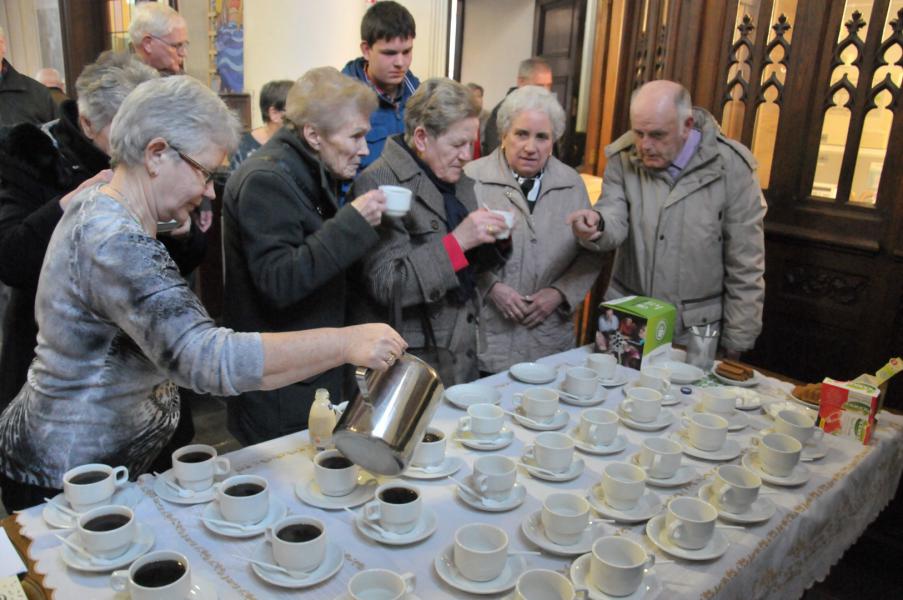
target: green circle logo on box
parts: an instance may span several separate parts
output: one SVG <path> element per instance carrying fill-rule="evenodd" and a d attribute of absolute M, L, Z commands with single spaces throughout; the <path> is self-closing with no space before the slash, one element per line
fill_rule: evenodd
<path fill-rule="evenodd" d="M 666 324 L 664 321 L 660 321 L 656 328 L 655 337 L 656 341 L 660 342 L 664 339 L 666 332 Z"/>

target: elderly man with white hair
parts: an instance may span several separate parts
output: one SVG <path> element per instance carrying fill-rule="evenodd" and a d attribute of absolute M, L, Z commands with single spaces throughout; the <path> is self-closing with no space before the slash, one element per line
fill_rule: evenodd
<path fill-rule="evenodd" d="M 38 82 L 16 71 L 6 58 L 7 41 L 6 32 L 0 26 L 0 126 L 4 127 L 16 125 L 20 123 L 31 123 L 39 125 L 55 118 L 57 111 L 56 106 L 48 89 Z"/>
<path fill-rule="evenodd" d="M 180 74 L 184 72 L 184 62 L 188 54 L 189 47 L 187 23 L 179 13 L 165 4 L 148 2 L 138 5 L 134 10 L 133 17 L 128 30 L 131 42 L 137 56 L 145 63 L 164 75 Z"/>

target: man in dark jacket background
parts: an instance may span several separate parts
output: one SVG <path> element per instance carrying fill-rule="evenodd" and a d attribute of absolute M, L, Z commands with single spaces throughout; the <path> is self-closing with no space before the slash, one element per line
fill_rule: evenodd
<path fill-rule="evenodd" d="M 0 26 L 0 86 L 0 126 L 12 126 L 22 123 L 31 123 L 39 125 L 56 118 L 56 107 L 49 91 L 44 85 L 16 71 L 5 58 L 7 41 L 5 30 Z"/>

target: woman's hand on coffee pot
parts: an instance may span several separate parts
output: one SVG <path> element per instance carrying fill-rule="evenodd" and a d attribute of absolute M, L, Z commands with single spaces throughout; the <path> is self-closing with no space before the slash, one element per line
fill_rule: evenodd
<path fill-rule="evenodd" d="M 463 251 L 466 251 L 483 244 L 495 242 L 497 236 L 505 231 L 507 227 L 504 217 L 484 208 L 480 208 L 470 213 L 455 229 L 452 233 Z"/>
<path fill-rule="evenodd" d="M 380 224 L 381 218 L 383 213 L 386 209 L 386 198 L 385 193 L 378 189 L 374 189 L 362 194 L 350 203 L 372 227 Z"/>
<path fill-rule="evenodd" d="M 371 323 L 347 327 L 342 330 L 345 336 L 345 362 L 357 366 L 361 366 L 380 371 L 386 370 L 402 355 L 407 347 L 405 340 L 390 326 L 380 323 Z"/>

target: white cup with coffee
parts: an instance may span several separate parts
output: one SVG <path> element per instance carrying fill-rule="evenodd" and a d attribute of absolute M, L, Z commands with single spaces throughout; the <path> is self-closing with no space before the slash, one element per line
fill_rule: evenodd
<path fill-rule="evenodd" d="M 596 371 L 587 367 L 571 367 L 565 370 L 565 378 L 562 384 L 564 391 L 576 396 L 591 398 L 595 396 L 599 388 L 599 379 Z"/>
<path fill-rule="evenodd" d="M 786 409 L 778 412 L 774 422 L 773 428 L 775 432 L 790 435 L 805 445 L 812 440 L 816 442 L 821 440 L 824 432 L 820 428 L 816 427 L 814 418 L 799 411 L 790 409 Z"/>
<path fill-rule="evenodd" d="M 446 449 L 446 437 L 443 431 L 434 427 L 428 427 L 421 440 L 416 446 L 411 460 L 411 464 L 416 467 L 433 467 L 441 465 L 445 461 Z"/>
<path fill-rule="evenodd" d="M 495 235 L 496 239 L 509 239 L 514 223 L 514 212 L 509 210 L 491 209 L 491 212 L 504 217 L 506 228 Z"/>
<path fill-rule="evenodd" d="M 516 481 L 517 469 L 516 463 L 509 458 L 497 455 L 482 456 L 474 462 L 472 480 L 473 486 L 483 497 L 499 501 L 507 499 L 510 495 Z"/>
<path fill-rule="evenodd" d="M 700 450 L 708 452 L 716 452 L 724 446 L 727 437 L 729 424 L 725 418 L 714 414 L 704 413 L 694 413 L 681 419 L 685 427 L 678 433 L 689 441 L 691 445 Z"/>
<path fill-rule="evenodd" d="M 129 474 L 125 466 L 112 467 L 105 464 L 94 463 L 79 466 L 69 470 L 63 475 L 63 490 L 65 498 L 74 511 L 81 513 L 108 504 L 117 489 L 127 483 Z"/>
<path fill-rule="evenodd" d="M 628 510 L 636 506 L 645 491 L 646 474 L 644 470 L 635 465 L 627 463 L 609 463 L 604 468 L 600 484 L 604 502 L 614 509 L 621 510 Z"/>
<path fill-rule="evenodd" d="M 716 480 L 711 486 L 711 491 L 719 507 L 726 512 L 737 514 L 743 513 L 749 510 L 753 503 L 757 500 L 762 482 L 760 477 L 745 467 L 734 465 L 721 465 L 716 471 Z"/>
<path fill-rule="evenodd" d="M 509 540 L 506 532 L 501 528 L 483 523 L 472 523 L 461 527 L 454 533 L 453 559 L 455 566 L 464 577 L 470 580 L 480 582 L 493 580 L 501 574 L 507 562 Z"/>
<path fill-rule="evenodd" d="M 718 512 L 716 508 L 707 502 L 691 497 L 676 497 L 669 501 L 665 519 L 666 534 L 671 541 L 682 548 L 690 550 L 698 550 L 704 548 L 713 537 Z"/>
<path fill-rule="evenodd" d="M 611 354 L 597 353 L 593 353 L 588 355 L 585 361 L 585 366 L 595 371 L 598 377 L 603 380 L 609 380 L 613 378 L 616 372 L 617 360 L 615 356 Z"/>
<path fill-rule="evenodd" d="M 269 489 L 267 479 L 254 475 L 235 475 L 215 485 L 218 508 L 225 520 L 246 525 L 258 523 L 266 517 L 269 511 Z"/>
<path fill-rule="evenodd" d="M 786 477 L 790 475 L 800 460 L 802 445 L 796 438 L 782 433 L 770 433 L 760 438 L 752 438 L 751 442 L 757 446 L 757 452 L 761 467 L 766 473 L 779 477 Z"/>
<path fill-rule="evenodd" d="M 230 467 L 229 459 L 225 457 L 218 457 L 216 449 L 212 446 L 201 444 L 193 444 L 180 448 L 172 453 L 171 459 L 175 476 L 178 484 L 185 489 L 196 491 L 208 490 L 213 484 L 215 476 L 224 476 L 229 473 Z"/>
<path fill-rule="evenodd" d="M 627 596 L 634 593 L 639 587 L 647 570 L 654 566 L 654 555 L 647 553 L 645 549 L 635 541 L 622 536 L 605 536 L 595 541 L 592 548 L 588 578 L 591 586 L 611 596 Z"/>
<path fill-rule="evenodd" d="M 519 404 L 525 415 L 532 420 L 542 423 L 550 423 L 554 417 L 559 408 L 559 394 L 554 390 L 547 388 L 530 388 L 524 392 L 514 394 L 515 404 Z"/>
<path fill-rule="evenodd" d="M 404 187 L 391 185 L 380 185 L 379 188 L 384 194 L 386 198 L 386 207 L 385 214 L 395 217 L 401 217 L 409 212 L 412 200 L 412 191 Z"/>
<path fill-rule="evenodd" d="M 347 588 L 351 600 L 404 600 L 414 593 L 416 578 L 414 574 L 410 573 L 399 574 L 393 571 L 385 569 L 368 569 L 355 574 L 349 581 Z"/>
<path fill-rule="evenodd" d="M 650 388 L 638 387 L 630 387 L 625 392 L 626 398 L 622 402 L 619 409 L 628 417 L 634 421 L 639 422 L 654 422 L 658 417 L 661 412 L 662 406 L 662 396 L 661 392 Z"/>
<path fill-rule="evenodd" d="M 647 472 L 647 476 L 659 479 L 667 479 L 675 475 L 680 466 L 682 457 L 682 445 L 670 439 L 658 437 L 644 439 L 639 453 L 635 455 L 635 463 Z"/>
<path fill-rule="evenodd" d="M 458 428 L 460 432 L 470 433 L 474 438 L 486 440 L 493 440 L 498 436 L 504 424 L 504 412 L 498 405 L 487 403 L 471 404 L 467 409 L 467 415 L 459 420 Z"/>
<path fill-rule="evenodd" d="M 532 569 L 521 574 L 516 583 L 514 600 L 575 600 L 575 589 L 573 584 L 565 577 L 559 573 L 546 569 Z"/>
<path fill-rule="evenodd" d="M 311 571 L 317 568 L 324 560 L 327 548 L 327 531 L 324 523 L 318 519 L 311 517 L 299 515 L 290 515 L 280 520 L 266 531 L 266 539 L 271 544 L 276 564 L 286 569 L 302 571 Z"/>
<path fill-rule="evenodd" d="M 353 463 L 338 450 L 325 450 L 318 453 L 314 458 L 314 478 L 323 495 L 333 497 L 339 497 L 347 495 L 353 491 L 357 485 L 358 475 L 358 467 Z"/>
<path fill-rule="evenodd" d="M 579 542 L 589 523 L 590 511 L 591 507 L 588 501 L 579 495 L 568 493 L 552 493 L 544 500 L 541 515 L 541 521 L 546 537 L 556 544 L 568 546 Z"/>
<path fill-rule="evenodd" d="M 598 446 L 603 446 L 611 444 L 617 435 L 619 419 L 617 414 L 611 410 L 600 408 L 593 408 L 584 410 L 580 414 L 580 420 L 577 433 L 581 440 L 588 444 Z"/>
<path fill-rule="evenodd" d="M 422 509 L 422 503 L 420 491 L 417 487 L 398 481 L 394 481 L 382 485 L 376 490 L 375 499 L 365 505 L 363 513 L 365 521 L 377 524 L 384 529 L 393 533 L 402 534 L 412 531 L 417 525 L 420 520 Z"/>
<path fill-rule="evenodd" d="M 182 553 L 166 550 L 151 552 L 135 560 L 128 570 L 119 570 L 112 573 L 110 580 L 111 588 L 116 592 L 128 594 L 131 600 L 171 600 L 177 598 L 188 598 L 191 591 L 191 570 L 188 560 Z"/>
<path fill-rule="evenodd" d="M 113 559 L 126 553 L 131 546 L 136 535 L 137 527 L 133 512 L 129 507 L 118 505 L 111 505 L 93 509 L 81 515 L 77 521 L 76 526 L 82 547 L 92 555 L 104 559 Z"/>

